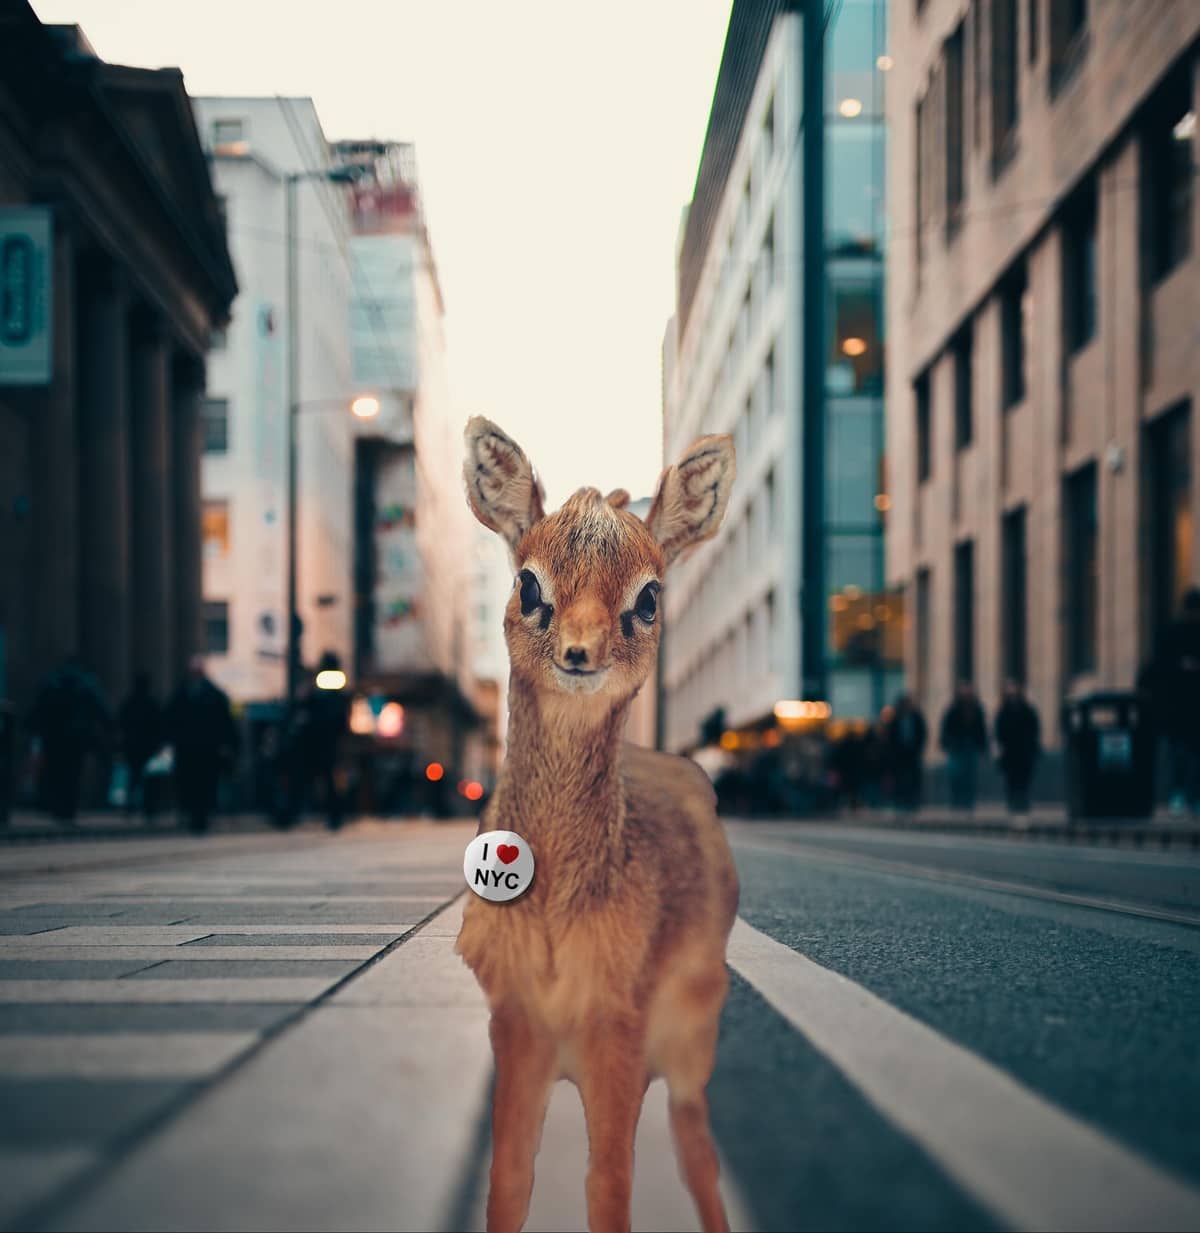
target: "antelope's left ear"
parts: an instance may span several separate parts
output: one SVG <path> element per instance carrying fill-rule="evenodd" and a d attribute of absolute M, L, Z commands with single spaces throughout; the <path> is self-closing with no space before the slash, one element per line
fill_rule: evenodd
<path fill-rule="evenodd" d="M 656 494 L 646 518 L 646 524 L 662 548 L 668 565 L 684 550 L 715 535 L 723 518 L 736 473 L 735 449 L 732 438 L 726 434 L 705 436 L 694 442 L 679 461 L 665 470 L 660 478 Z"/>

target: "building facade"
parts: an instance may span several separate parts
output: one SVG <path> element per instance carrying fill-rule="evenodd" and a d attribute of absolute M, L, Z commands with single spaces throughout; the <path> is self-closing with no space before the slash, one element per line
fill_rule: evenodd
<path fill-rule="evenodd" d="M 892 204 L 888 314 L 892 358 L 888 378 L 888 576 L 908 597 L 905 661 L 909 680 L 928 711 L 944 706 L 957 679 L 973 680 L 990 709 L 1008 678 L 1026 681 L 1050 745 L 1057 744 L 1062 698 L 1094 688 L 1132 686 L 1185 588 L 1200 578 L 1200 430 L 1195 421 L 1200 385 L 1197 154 L 1199 6 L 1158 0 L 1132 5 L 1111 0 L 927 0 L 893 5 L 889 80 Z"/>
<path fill-rule="evenodd" d="M 884 0 L 845 0 L 841 4 L 734 3 L 693 199 L 680 232 L 676 310 L 664 343 L 664 448 L 667 463 L 704 432 L 731 432 L 738 450 L 738 477 L 722 531 L 678 566 L 667 595 L 659 732 L 669 749 L 690 749 L 702 742 L 701 727 L 755 730 L 771 725 L 778 702 L 815 703 L 812 713 L 848 720 L 872 717 L 898 681 L 900 610 L 884 586 L 882 539 L 884 160 L 882 72 L 885 32 Z"/>
<path fill-rule="evenodd" d="M 461 480 L 462 425 L 452 397 L 444 324 L 445 307 L 421 191 L 415 149 L 410 143 L 355 139 L 336 143 L 335 156 L 360 174 L 351 194 L 353 277 L 350 315 L 354 387 L 380 399 L 381 415 L 359 426 L 356 658 L 361 686 L 404 707 L 405 723 L 396 740 L 422 758 L 437 761 L 465 778 L 484 779 L 498 741 L 496 689 L 477 685 L 473 613 L 487 599 L 477 567 L 475 524 L 468 511 Z"/>
<path fill-rule="evenodd" d="M 241 289 L 230 323 L 213 352 L 204 415 L 204 586 L 206 645 L 213 677 L 238 701 L 281 699 L 286 692 L 287 572 L 287 425 L 288 417 L 287 176 L 306 173 L 296 185 L 294 245 L 297 279 L 297 610 L 302 623 L 300 662 L 311 666 L 329 649 L 351 666 L 354 628 L 353 517 L 355 438 L 349 322 L 352 270 L 350 214 L 345 189 L 320 177 L 336 165 L 310 99 L 270 98 L 198 98 L 195 102 L 197 124 L 211 155 Z"/>
<path fill-rule="evenodd" d="M 210 334 L 226 320 L 237 286 L 206 161 L 178 69 L 144 70 L 103 63 L 77 27 L 44 27 L 24 2 L 0 10 L 0 259 L 4 312 L 0 350 L 0 694 L 25 714 L 45 673 L 73 654 L 95 674 L 113 706 L 124 698 L 134 673 L 146 670 L 159 696 L 172 687 L 200 641 L 200 415 Z M 40 362 L 23 367 L 23 340 L 37 335 L 44 344 Z"/>

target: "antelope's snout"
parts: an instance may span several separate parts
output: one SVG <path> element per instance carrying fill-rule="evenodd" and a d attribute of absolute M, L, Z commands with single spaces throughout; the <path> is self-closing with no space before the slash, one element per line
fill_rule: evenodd
<path fill-rule="evenodd" d="M 556 655 L 558 667 L 571 672 L 594 672 L 605 666 L 607 661 L 611 617 L 604 605 L 593 596 L 582 596 L 571 604 L 562 614 L 559 622 Z"/>

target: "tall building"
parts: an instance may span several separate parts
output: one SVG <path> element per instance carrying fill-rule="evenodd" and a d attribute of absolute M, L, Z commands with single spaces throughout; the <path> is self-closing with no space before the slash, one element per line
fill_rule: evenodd
<path fill-rule="evenodd" d="M 229 327 L 214 345 L 204 415 L 204 585 L 206 645 L 213 677 L 239 701 L 277 700 L 286 692 L 288 331 L 287 272 L 287 176 L 297 175 L 294 241 L 297 293 L 297 610 L 302 624 L 300 662 L 311 665 L 330 649 L 349 667 L 353 645 L 353 494 L 355 439 L 349 322 L 352 265 L 347 190 L 322 178 L 335 164 L 311 99 L 206 97 L 194 100 L 197 122 L 211 157 L 241 291 Z"/>
<path fill-rule="evenodd" d="M 210 174 L 178 69 L 143 70 L 100 61 L 77 26 L 44 26 L 23 0 L 0 6 L 0 326 L 0 704 L 8 699 L 25 716 L 44 675 L 73 653 L 96 675 L 112 703 L 122 700 L 136 671 L 146 670 L 160 695 L 174 684 L 200 637 L 200 410 L 210 332 L 224 324 L 237 289 Z"/>
<path fill-rule="evenodd" d="M 358 429 L 355 659 L 362 688 L 403 708 L 405 719 L 398 743 L 473 779 L 485 774 L 485 737 L 478 727 L 480 705 L 494 713 L 491 690 L 476 698 L 473 613 L 478 603 L 476 537 L 461 485 L 462 418 L 455 409 L 449 381 L 442 292 L 420 188 L 415 149 L 410 143 L 356 139 L 337 142 L 333 152 L 340 163 L 359 172 L 351 193 L 353 277 L 350 306 L 353 380 L 356 390 L 380 398 L 381 413 Z M 494 718 L 488 738 L 496 739 Z"/>
<path fill-rule="evenodd" d="M 1050 744 L 1057 743 L 1062 698 L 1095 687 L 1130 687 L 1184 590 L 1200 578 L 1200 432 L 1195 421 L 1200 385 L 1197 195 L 1200 5 L 1152 0 L 1135 5 L 1101 0 L 921 0 L 893 6 L 889 92 L 893 232 L 889 273 L 888 575 L 908 595 L 907 672 L 927 710 L 943 706 L 956 679 L 973 679 L 990 708 L 1008 677 L 1027 681 Z"/>
<path fill-rule="evenodd" d="M 701 743 L 701 727 L 757 732 L 773 725 L 777 703 L 810 704 L 804 714 L 854 720 L 872 716 L 899 682 L 901 606 L 884 588 L 882 536 L 884 163 L 885 6 L 883 0 L 834 0 L 826 5 L 735 0 L 693 196 L 680 232 L 676 310 L 664 343 L 664 446 L 668 463 L 701 433 L 732 432 L 738 449 L 738 478 L 721 533 L 679 566 L 666 595 L 662 737 L 670 748 L 687 749 Z"/>

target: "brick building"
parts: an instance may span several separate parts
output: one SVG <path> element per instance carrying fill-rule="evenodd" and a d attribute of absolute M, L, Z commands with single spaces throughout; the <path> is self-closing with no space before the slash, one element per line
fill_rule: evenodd
<path fill-rule="evenodd" d="M 1058 744 L 1060 700 L 1093 687 L 1131 685 L 1184 589 L 1200 578 L 1200 423 L 1200 268 L 1197 190 L 1200 4 L 1159 0 L 901 0 L 892 6 L 888 111 L 892 226 L 889 244 L 887 405 L 888 577 L 906 592 L 905 673 L 928 713 L 940 713 L 957 678 L 973 678 L 990 712 L 1007 677 L 1026 679 L 1051 746 Z"/>

